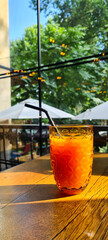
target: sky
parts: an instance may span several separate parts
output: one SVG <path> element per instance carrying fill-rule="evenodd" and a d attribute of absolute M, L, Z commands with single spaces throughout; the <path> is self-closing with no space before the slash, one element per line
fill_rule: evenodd
<path fill-rule="evenodd" d="M 37 23 L 37 17 L 36 12 L 29 7 L 29 1 L 31 0 L 9 0 L 9 37 L 10 41 L 12 41 L 23 37 L 25 30 L 25 28 L 29 28 L 27 27 L 32 26 Z M 43 24 L 47 23 L 46 22 L 46 18 L 45 18 L 42 13 L 40 16 L 40 22 Z"/>

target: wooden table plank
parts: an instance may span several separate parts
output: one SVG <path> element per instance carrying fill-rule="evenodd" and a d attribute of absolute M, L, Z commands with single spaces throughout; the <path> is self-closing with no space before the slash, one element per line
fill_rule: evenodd
<path fill-rule="evenodd" d="M 41 157 L 41 161 L 40 162 L 40 158 L 32 160 L 23 164 L 21 164 L 19 165 L 4 171 L 0 173 L 0 208 L 4 207 L 4 205 L 6 205 L 10 202 L 17 198 L 19 196 L 33 187 L 36 183 L 42 179 L 46 178 L 48 175 L 52 173 L 51 169 L 50 160 L 46 155 L 45 157 Z"/>
<path fill-rule="evenodd" d="M 31 240 L 35 239 L 39 240 L 62 239 L 60 240 L 69 239 L 87 239 L 108 240 L 108 214 L 107 216 L 108 208 L 108 158 L 94 158 L 93 173 L 90 182 L 85 190 L 78 195 L 72 196 L 67 196 L 65 195 L 57 189 L 53 176 L 51 172 L 49 155 L 41 158 L 28 163 L 26 163 L 4 172 L 1 180 L 0 187 L 9 187 L 11 195 L 11 201 L 7 201 L 6 191 L 3 192 L 0 213 L 0 227 L 1 231 L 0 235 L 3 240 L 7 239 L 12 240 L 22 239 L 25 240 Z M 18 176 L 15 175 L 14 177 L 5 175 L 7 171 L 10 175 L 12 170 L 12 173 L 20 173 L 19 186 L 18 184 Z M 17 186 L 19 187 L 19 191 L 17 195 Z M 31 175 L 35 173 L 37 175 Z"/>

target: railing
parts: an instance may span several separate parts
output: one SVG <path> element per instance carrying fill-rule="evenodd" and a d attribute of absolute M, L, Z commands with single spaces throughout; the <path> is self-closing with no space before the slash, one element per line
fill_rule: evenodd
<path fill-rule="evenodd" d="M 26 155 L 27 159 L 26 157 L 27 160 L 29 155 L 29 159 L 33 159 L 34 155 L 34 153 L 37 154 L 39 154 L 39 138 L 40 140 L 39 126 L 37 125 L 31 124 L 19 125 L 21 124 L 15 125 L 6 125 L 2 124 L 4 125 L 0 125 L 0 170 L 4 170 L 5 169 L 16 165 L 22 162 L 22 161 L 21 157 L 18 156 L 14 159 L 11 158 L 12 153 L 13 151 L 17 153 L 28 143 L 30 144 L 30 150 Z M 45 154 L 49 152 L 49 126 L 47 125 L 43 125 L 42 128 L 42 153 Z"/>
<path fill-rule="evenodd" d="M 38 155 L 39 155 L 39 138 L 40 140 L 39 126 L 37 125 L 31 124 L 19 125 L 21 124 L 15 125 L 7 125 L 3 124 L 5 125 L 0 125 L 0 170 L 3 170 L 10 167 L 14 166 L 23 162 L 22 157 L 17 157 L 14 159 L 11 158 L 11 155 L 12 151 L 19 152 L 23 146 L 27 143 L 31 144 L 30 145 L 30 150 L 25 156 L 26 160 L 30 159 L 29 160 L 34 158 L 34 153 Z M 102 150 L 100 151 L 107 152 L 108 152 L 108 126 L 99 126 L 95 125 L 93 126 L 94 138 L 94 152 L 99 152 L 101 148 Z M 47 125 L 43 125 L 42 128 L 42 147 L 43 155 L 47 153 L 49 153 L 49 126 Z"/>

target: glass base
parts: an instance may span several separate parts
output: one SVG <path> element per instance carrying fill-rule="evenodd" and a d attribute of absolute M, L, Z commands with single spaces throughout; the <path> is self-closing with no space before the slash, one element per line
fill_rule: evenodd
<path fill-rule="evenodd" d="M 70 195 L 76 195 L 80 193 L 87 187 L 88 183 L 86 183 L 85 186 L 81 187 L 78 189 L 75 188 L 69 189 L 65 187 L 66 188 L 62 188 L 60 189 L 59 187 L 59 190 L 64 192 L 65 194 Z"/>

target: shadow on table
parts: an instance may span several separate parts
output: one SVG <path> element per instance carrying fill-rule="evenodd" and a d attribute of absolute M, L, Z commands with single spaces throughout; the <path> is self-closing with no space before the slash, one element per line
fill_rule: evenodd
<path fill-rule="evenodd" d="M 50 159 L 33 159 L 35 160 L 28 161 L 19 165 L 13 167 L 8 169 L 4 170 L 2 173 L 6 172 L 7 174 L 10 173 L 27 172 L 31 172 L 43 174 L 48 175 L 52 174 L 51 164 Z"/>
<path fill-rule="evenodd" d="M 94 158 L 93 162 L 93 166 L 92 173 L 94 175 L 99 175 L 108 176 L 108 157 L 100 158 L 96 157 L 98 158 Z"/>
<path fill-rule="evenodd" d="M 34 204 L 37 202 L 43 201 L 46 200 L 56 199 L 66 197 L 70 197 L 59 190 L 56 185 L 57 184 L 42 184 L 38 185 L 38 184 L 36 185 L 23 185 L 5 186 L 0 186 L 0 209 L 4 208 L 5 207 L 9 204 L 9 205 L 13 205 L 18 203 L 25 204 Z"/>
<path fill-rule="evenodd" d="M 47 201 L 52 199 L 53 200 L 65 198 L 70 197 L 70 195 L 68 195 L 59 190 L 55 183 L 51 184 L 38 184 L 38 182 L 35 186 L 35 184 L 27 185 L 22 185 L 4 186 L 0 186 L 0 208 L 6 207 L 4 206 L 8 204 L 11 205 L 17 204 L 15 205 L 24 204 L 35 204 L 41 201 Z M 89 188 L 90 185 L 88 183 L 88 185 L 83 192 L 86 197 L 90 190 L 90 192 L 93 191 L 94 186 L 92 186 Z M 105 187 L 104 192 L 105 190 L 107 185 L 108 187 L 108 178 L 105 178 L 107 179 L 103 181 L 102 187 L 100 184 L 99 187 L 100 188 L 99 192 L 103 191 L 103 185 L 104 183 L 105 185 Z M 100 176 L 95 183 L 98 185 L 98 179 L 100 182 Z M 79 196 L 78 199 L 80 199 L 81 193 L 75 196 Z M 107 176 L 108 174 L 108 168 L 107 170 Z M 73 195 L 73 199 L 74 201 L 74 197 Z M 49 180 L 50 182 L 50 179 Z M 94 195 L 94 192 L 93 193 Z"/>

